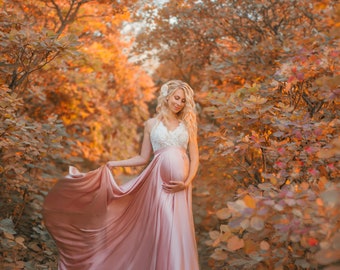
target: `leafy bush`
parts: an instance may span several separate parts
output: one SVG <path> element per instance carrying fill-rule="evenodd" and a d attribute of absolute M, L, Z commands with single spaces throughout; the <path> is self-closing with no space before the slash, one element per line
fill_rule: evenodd
<path fill-rule="evenodd" d="M 2 199 L 7 198 L 8 206 L 1 208 L 1 212 L 8 210 L 7 213 L 2 213 L 5 216 L 13 216 L 17 219 L 20 219 L 23 203 L 31 188 L 31 183 L 37 176 L 42 171 L 46 173 L 51 172 L 55 172 L 55 165 L 51 164 L 51 160 L 62 160 L 62 157 L 65 153 L 61 144 L 62 140 L 66 135 L 62 123 L 52 116 L 45 121 L 41 122 L 34 121 L 26 116 L 19 113 L 23 105 L 23 100 L 10 90 L 1 89 L 0 94 L 0 129 L 1 139 L 0 144 L 1 148 L 0 152 L 1 166 L 0 164 L 1 190 L 1 195 Z M 17 196 L 11 197 L 12 193 L 17 194 L 23 201 L 19 200 L 20 203 L 12 200 Z M 14 209 L 9 205 L 15 205 Z"/>
<path fill-rule="evenodd" d="M 224 262 L 220 264 L 230 269 L 283 269 L 284 265 L 290 269 L 319 269 L 323 266 L 340 266 L 340 247 L 339 243 L 340 237 L 339 221 L 340 215 L 340 185 L 329 182 L 320 182 L 318 186 L 311 186 L 304 181 L 301 185 L 289 185 L 280 190 L 270 183 L 259 184 L 257 189 L 253 185 L 239 194 L 237 200 L 228 202 L 226 207 L 217 211 L 217 217 L 221 220 L 220 231 L 210 231 L 211 240 L 207 243 L 216 248 L 211 258 Z"/>
<path fill-rule="evenodd" d="M 339 156 L 340 152 L 339 129 L 339 60 L 339 52 L 335 44 L 339 37 L 338 27 L 335 22 L 339 15 L 340 6 L 326 1 L 316 14 L 318 31 L 314 31 L 312 25 L 306 22 L 307 38 L 296 38 L 292 36 L 283 51 L 278 50 L 270 72 L 254 62 L 250 68 L 243 60 L 239 62 L 249 74 L 245 74 L 243 86 L 229 95 L 226 86 L 224 92 L 213 90 L 207 96 L 211 106 L 204 109 L 214 122 L 215 127 L 210 132 L 207 145 L 215 147 L 214 152 L 217 164 L 224 165 L 224 170 L 228 177 L 236 182 L 240 190 L 236 201 L 224 200 L 230 194 L 221 194 L 222 205 L 216 213 L 219 218 L 225 220 L 216 231 L 210 231 L 212 240 L 208 243 L 216 248 L 212 255 L 213 265 L 230 269 L 318 269 L 339 266 L 339 183 Z M 254 47 L 254 51 L 262 58 L 268 55 L 258 47 Z M 239 50 L 236 55 L 246 55 L 245 50 Z"/>

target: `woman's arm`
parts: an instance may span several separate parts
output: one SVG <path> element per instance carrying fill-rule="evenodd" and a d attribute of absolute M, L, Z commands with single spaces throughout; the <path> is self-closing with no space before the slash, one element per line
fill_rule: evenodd
<path fill-rule="evenodd" d="M 145 124 L 143 140 L 140 154 L 136 156 L 129 159 L 116 161 L 108 161 L 106 165 L 111 168 L 112 167 L 122 167 L 141 166 L 146 164 L 149 162 L 152 150 L 152 146 L 150 140 L 151 122 L 149 119 Z"/>
<path fill-rule="evenodd" d="M 188 176 L 186 180 L 184 181 L 185 185 L 185 187 L 188 187 L 192 182 L 197 172 L 199 164 L 199 153 L 198 149 L 197 138 L 193 138 L 195 139 L 190 140 L 189 145 L 189 150 L 190 164 Z"/>
<path fill-rule="evenodd" d="M 189 153 L 190 162 L 188 175 L 185 181 L 184 182 L 180 181 L 171 181 L 167 184 L 164 183 L 163 186 L 164 190 L 168 192 L 177 192 L 183 190 L 189 186 L 192 182 L 197 172 L 199 164 L 199 154 L 197 140 L 196 135 L 193 139 L 191 136 L 188 147 Z"/>

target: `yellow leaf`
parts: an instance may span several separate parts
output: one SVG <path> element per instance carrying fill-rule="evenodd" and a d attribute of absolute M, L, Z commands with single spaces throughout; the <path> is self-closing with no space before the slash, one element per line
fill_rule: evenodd
<path fill-rule="evenodd" d="M 255 208 L 256 206 L 256 202 L 250 195 L 246 195 L 243 199 L 246 205 L 250 208 Z"/>
<path fill-rule="evenodd" d="M 277 183 L 277 178 L 273 177 L 272 178 L 271 176 L 270 181 L 273 185 L 276 185 Z"/>

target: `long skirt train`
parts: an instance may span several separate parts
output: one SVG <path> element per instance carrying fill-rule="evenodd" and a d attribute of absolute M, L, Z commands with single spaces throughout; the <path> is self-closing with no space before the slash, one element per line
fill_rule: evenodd
<path fill-rule="evenodd" d="M 81 173 L 71 166 L 69 175 L 58 181 L 46 197 L 43 210 L 45 225 L 55 241 L 59 252 L 59 270 L 182 270 L 193 270 L 198 269 L 197 251 L 192 213 L 191 186 L 187 189 L 176 193 L 168 193 L 163 190 L 162 183 L 172 180 L 184 181 L 188 173 L 189 163 L 188 157 L 182 148 L 174 147 L 167 147 L 155 152 L 154 158 L 145 170 L 136 178 L 121 186 L 117 185 L 109 169 L 105 165 L 87 173 Z"/>

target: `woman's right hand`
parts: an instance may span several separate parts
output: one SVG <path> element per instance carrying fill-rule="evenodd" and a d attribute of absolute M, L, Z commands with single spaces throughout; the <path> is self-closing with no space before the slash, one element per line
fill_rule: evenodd
<path fill-rule="evenodd" d="M 116 166 L 115 163 L 115 161 L 110 161 L 106 163 L 106 166 L 111 169 L 111 168 Z"/>

